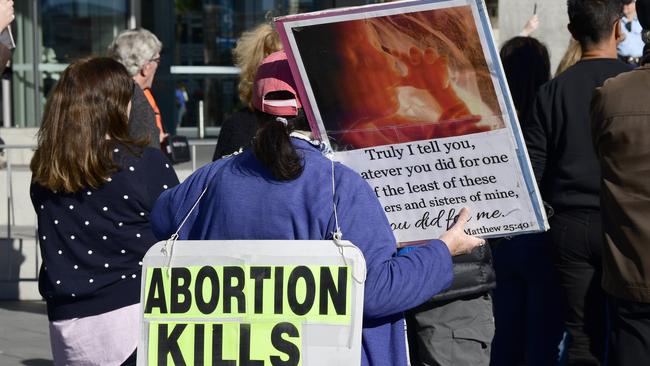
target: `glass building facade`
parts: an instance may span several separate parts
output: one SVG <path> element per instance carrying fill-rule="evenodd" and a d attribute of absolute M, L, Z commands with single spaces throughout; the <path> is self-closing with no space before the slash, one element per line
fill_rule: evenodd
<path fill-rule="evenodd" d="M 26 0 L 15 2 L 16 18 L 14 25 L 16 45 L 11 73 L 5 76 L 9 83 L 5 82 L 2 93 L 11 95 L 6 99 L 10 112 L 10 118 L 3 118 L 1 125 L 8 127 L 39 127 L 46 97 L 67 65 L 75 59 L 91 55 L 104 55 L 107 47 L 115 36 L 125 28 L 144 27 L 155 33 L 164 44 L 161 61 L 152 90 L 160 107 L 163 120 L 168 131 L 174 132 L 178 126 L 195 130 L 201 116 L 209 134 L 216 134 L 216 128 L 238 106 L 237 87 L 237 69 L 232 66 L 231 50 L 242 32 L 272 17 L 338 7 L 384 2 L 380 0 Z M 186 90 L 188 98 L 186 112 L 181 116 L 176 106 L 176 89 Z M 486 2 L 491 13 L 495 15 L 497 0 Z"/>

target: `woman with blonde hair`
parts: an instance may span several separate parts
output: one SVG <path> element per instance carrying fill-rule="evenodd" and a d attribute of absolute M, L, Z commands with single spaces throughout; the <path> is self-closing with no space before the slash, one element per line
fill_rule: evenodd
<path fill-rule="evenodd" d="M 134 84 L 123 65 L 110 58 L 89 58 L 74 62 L 65 70 L 47 102 L 38 136 L 38 146 L 31 163 L 32 176 L 31 199 L 38 218 L 39 243 L 43 262 L 39 276 L 39 290 L 47 304 L 52 352 L 55 365 L 111 365 L 134 364 L 139 332 L 140 274 L 143 255 L 157 241 L 152 233 L 149 218 L 154 203 L 160 193 L 178 184 L 178 179 L 169 162 L 159 149 L 145 147 L 145 142 L 132 140 L 128 135 L 127 124 Z"/>
<path fill-rule="evenodd" d="M 257 129 L 257 124 L 252 104 L 252 91 L 255 75 L 259 66 L 264 58 L 273 53 L 282 49 L 278 34 L 271 24 L 263 23 L 243 33 L 239 39 L 233 51 L 234 64 L 240 69 L 240 80 L 238 86 L 239 98 L 243 106 L 223 122 L 215 151 L 213 157 L 213 161 L 249 145 Z"/>
<path fill-rule="evenodd" d="M 554 76 L 557 76 L 563 72 L 570 67 L 577 63 L 582 57 L 582 50 L 581 46 L 579 42 L 572 38 L 570 41 L 568 46 L 557 68 Z"/>

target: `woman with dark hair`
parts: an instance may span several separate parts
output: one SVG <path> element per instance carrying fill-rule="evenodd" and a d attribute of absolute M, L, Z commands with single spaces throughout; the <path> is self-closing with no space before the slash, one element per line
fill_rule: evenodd
<path fill-rule="evenodd" d="M 501 59 L 515 107 L 519 118 L 525 118 L 531 107 L 535 98 L 536 93 L 540 86 L 550 80 L 550 62 L 548 50 L 543 44 L 533 37 L 527 37 L 517 36 L 505 42 L 500 51 L 500 55 Z"/>
<path fill-rule="evenodd" d="M 525 364 L 530 365 L 556 365 L 558 360 L 558 346 L 561 342 L 564 329 L 563 322 L 563 304 L 562 295 L 552 261 L 552 246 L 546 232 L 501 239 L 494 242 L 493 249 L 494 268 L 497 276 L 497 288 L 493 291 L 494 299 L 495 334 L 490 364 L 501 366 Z M 504 44 L 500 52 L 501 59 L 518 116 L 521 122 L 527 116 L 534 102 L 539 87 L 550 80 L 550 64 L 548 51 L 545 46 L 533 37 L 514 37 Z"/>
<path fill-rule="evenodd" d="M 156 241 L 149 222 L 151 209 L 160 192 L 179 183 L 176 174 L 160 150 L 147 147 L 144 141 L 134 141 L 129 137 L 127 123 L 133 89 L 133 82 L 123 65 L 110 58 L 89 58 L 74 62 L 65 70 L 47 102 L 41 127 L 38 134 L 38 146 L 31 163 L 32 176 L 31 199 L 38 218 L 39 241 L 43 262 L 39 277 L 39 291 L 47 303 L 52 351 L 56 365 L 109 365 L 134 364 L 139 332 L 139 307 L 141 260 L 146 252 Z"/>
<path fill-rule="evenodd" d="M 396 242 L 383 210 L 370 186 L 354 171 L 325 157 L 319 142 L 311 140 L 302 108 L 284 52 L 275 52 L 263 61 L 256 74 L 252 101 L 260 124 L 252 148 L 239 154 L 218 160 L 198 170 L 181 185 L 161 195 L 152 214 L 152 225 L 158 238 L 170 238 L 205 189 L 205 193 L 179 233 L 180 239 L 197 240 L 217 239 L 280 240 L 331 240 L 336 229 L 335 210 L 343 237 L 358 246 L 364 255 L 367 266 L 364 301 L 364 327 L 362 331 L 362 365 L 407 365 L 402 312 L 420 304 L 449 285 L 452 278 L 451 256 L 468 252 L 485 241 L 465 234 L 462 229 L 470 214 L 463 209 L 456 225 L 437 240 L 432 240 L 415 251 L 395 258 Z"/>

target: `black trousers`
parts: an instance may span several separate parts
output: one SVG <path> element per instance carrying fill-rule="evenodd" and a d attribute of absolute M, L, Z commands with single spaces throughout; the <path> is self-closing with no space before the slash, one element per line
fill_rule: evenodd
<path fill-rule="evenodd" d="M 609 302 L 609 312 L 610 328 L 608 366 L 625 366 L 650 365 L 650 304 L 629 301 L 614 297 L 610 297 Z"/>
<path fill-rule="evenodd" d="M 606 297 L 601 287 L 603 238 L 600 211 L 575 210 L 557 213 L 551 219 L 551 233 L 554 249 L 554 260 L 560 285 L 566 298 L 567 310 L 565 317 L 565 325 L 570 336 L 570 340 L 567 350 L 567 365 L 599 365 L 603 363 L 605 344 Z"/>
<path fill-rule="evenodd" d="M 565 331 L 564 320 L 565 308 L 564 299 L 553 263 L 553 247 L 548 233 L 515 236 L 512 240 L 502 239 L 493 248 L 493 264 L 497 279 L 497 285 L 493 292 L 494 303 L 495 335 L 492 347 L 491 366 L 514 366 L 524 364 L 528 366 L 552 366 L 558 364 L 559 352 L 558 347 Z"/>

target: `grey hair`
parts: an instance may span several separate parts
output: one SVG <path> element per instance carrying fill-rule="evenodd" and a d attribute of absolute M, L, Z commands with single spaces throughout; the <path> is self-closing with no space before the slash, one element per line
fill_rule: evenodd
<path fill-rule="evenodd" d="M 125 66 L 128 72 L 132 77 L 138 73 L 145 66 L 147 62 L 153 59 L 162 49 L 162 44 L 158 38 L 151 32 L 143 28 L 124 30 L 116 37 L 108 48 L 108 55 L 113 58 Z"/>

